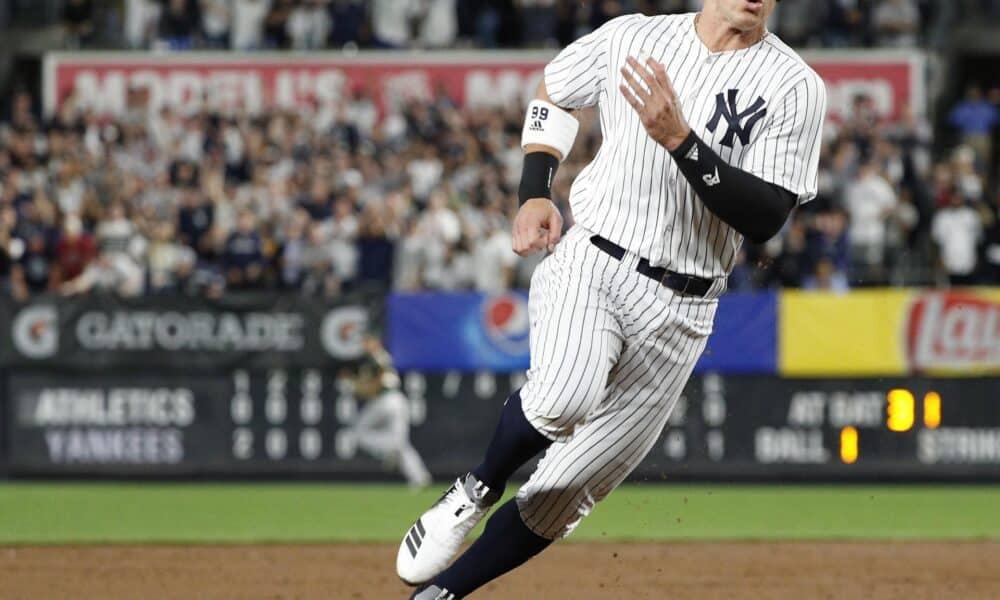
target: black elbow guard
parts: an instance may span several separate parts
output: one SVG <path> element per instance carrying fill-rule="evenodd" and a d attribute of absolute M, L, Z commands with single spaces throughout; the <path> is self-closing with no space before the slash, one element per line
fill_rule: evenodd
<path fill-rule="evenodd" d="M 686 140 L 671 153 L 679 168 L 705 206 L 715 215 L 734 229 L 752 241 L 758 243 L 769 239 L 780 230 L 797 201 L 795 194 L 781 187 L 731 165 L 722 160 L 715 151 L 692 132 Z"/>

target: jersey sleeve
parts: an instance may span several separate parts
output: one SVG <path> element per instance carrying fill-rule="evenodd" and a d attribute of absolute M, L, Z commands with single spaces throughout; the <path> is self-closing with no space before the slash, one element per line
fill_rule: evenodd
<path fill-rule="evenodd" d="M 774 103 L 767 127 L 753 143 L 752 150 L 744 154 L 740 168 L 793 193 L 798 197 L 799 204 L 804 204 L 817 196 L 819 163 L 822 144 L 823 125 L 827 110 L 827 96 L 825 84 L 819 76 L 811 72 Z"/>
<path fill-rule="evenodd" d="M 555 105 L 565 109 L 578 109 L 595 105 L 598 100 L 600 92 L 608 78 L 610 46 L 613 34 L 624 24 L 641 15 L 629 15 L 611 20 L 596 30 L 580 38 L 562 50 L 544 69 L 544 79 L 549 97 Z"/>

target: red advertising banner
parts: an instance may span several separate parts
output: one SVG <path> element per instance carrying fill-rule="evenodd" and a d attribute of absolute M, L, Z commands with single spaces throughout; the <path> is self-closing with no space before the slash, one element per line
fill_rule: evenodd
<path fill-rule="evenodd" d="M 374 95 L 383 108 L 416 98 L 433 98 L 440 89 L 464 106 L 498 106 L 531 98 L 551 52 L 490 52 L 458 51 L 425 53 L 389 52 L 290 54 L 181 53 L 177 54 L 135 53 L 53 53 L 45 56 L 44 101 L 46 112 L 51 113 L 72 94 L 80 104 L 103 114 L 122 114 L 128 105 L 130 93 L 139 93 L 153 107 L 169 106 L 183 112 L 203 110 L 256 113 L 267 108 L 295 109 L 337 102 L 361 88 Z M 920 53 L 887 51 L 805 52 L 805 58 L 828 83 L 831 118 L 840 119 L 850 107 L 854 97 L 861 94 L 871 97 L 879 111 L 890 119 L 898 117 L 908 104 L 921 114 L 926 104 L 924 58 Z"/>

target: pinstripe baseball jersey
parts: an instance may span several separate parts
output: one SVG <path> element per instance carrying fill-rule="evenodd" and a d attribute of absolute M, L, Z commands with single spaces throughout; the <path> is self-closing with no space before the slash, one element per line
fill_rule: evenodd
<path fill-rule="evenodd" d="M 724 278 L 732 269 L 743 237 L 709 211 L 698 198 L 666 149 L 648 136 L 637 114 L 618 91 L 627 57 L 648 55 L 663 64 L 677 93 L 685 117 L 693 131 L 728 163 L 796 194 L 801 204 L 812 199 L 816 193 L 823 120 L 826 113 L 826 91 L 822 79 L 789 47 L 770 32 L 756 45 L 735 51 L 711 52 L 695 32 L 695 14 L 664 16 L 631 15 L 617 18 L 565 48 L 545 69 L 544 79 L 551 102 L 568 110 L 597 105 L 604 140 L 596 157 L 577 177 L 571 189 L 570 202 L 575 222 L 662 267 L 705 278 Z"/>

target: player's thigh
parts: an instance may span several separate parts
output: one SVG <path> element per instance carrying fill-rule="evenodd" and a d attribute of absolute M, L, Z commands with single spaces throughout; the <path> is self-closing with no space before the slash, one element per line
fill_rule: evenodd
<path fill-rule="evenodd" d="M 609 264 L 588 241 L 574 239 L 572 231 L 553 255 L 544 261 L 533 279 L 529 297 L 531 362 L 525 386 L 521 390 L 522 403 L 526 417 L 542 433 L 553 439 L 564 439 L 594 409 L 604 396 L 609 374 L 621 353 L 623 336 L 616 316 L 609 306 L 607 288 L 617 265 Z"/>
<path fill-rule="evenodd" d="M 672 325 L 668 336 L 651 335 L 636 340 L 625 349 L 609 384 L 606 400 L 567 442 L 552 445 L 531 478 L 519 491 L 518 502 L 524 522 L 539 535 L 553 539 L 567 536 L 585 516 L 629 475 L 648 453 L 657 440 L 705 345 L 706 339 L 703 335 L 693 334 L 682 326 L 678 332 Z"/>

